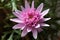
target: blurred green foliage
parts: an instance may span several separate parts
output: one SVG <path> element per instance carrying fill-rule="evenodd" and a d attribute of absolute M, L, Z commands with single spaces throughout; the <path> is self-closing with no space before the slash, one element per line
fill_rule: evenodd
<path fill-rule="evenodd" d="M 20 7 L 22 4 L 24 7 L 24 0 L 0 0 L 0 37 L 1 35 L 0 39 L 3 40 L 34 40 L 34 38 L 33 38 L 31 33 L 30 33 L 23 38 L 21 38 L 21 31 L 19 30 L 14 30 L 12 29 L 13 25 L 17 24 L 15 23 L 10 21 L 10 19 L 15 17 L 12 13 L 13 11 L 18 9 L 21 10 Z M 58 36 L 58 32 L 60 31 L 60 24 L 57 23 L 58 20 L 60 20 L 60 17 L 55 16 L 57 15 L 56 9 L 57 11 L 58 6 L 57 8 L 57 2 L 60 0 L 34 0 L 35 2 L 35 7 L 37 8 L 40 3 L 44 3 L 44 10 L 48 8 L 50 8 L 50 9 L 49 13 L 44 17 L 51 17 L 51 20 L 47 21 L 46 23 L 50 24 L 51 26 L 47 28 L 46 27 L 42 29 L 44 29 L 44 31 L 42 31 L 42 32 L 38 34 L 38 36 L 37 40 L 56 40 L 60 40 L 59 37 L 60 39 L 60 36 Z M 28 1 L 31 5 L 32 0 L 28 0 Z"/>

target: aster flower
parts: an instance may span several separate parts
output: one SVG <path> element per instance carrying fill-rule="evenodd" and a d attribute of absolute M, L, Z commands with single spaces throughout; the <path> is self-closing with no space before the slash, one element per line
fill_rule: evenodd
<path fill-rule="evenodd" d="M 46 27 L 50 26 L 49 25 L 44 23 L 46 21 L 50 20 L 52 18 L 44 18 L 44 17 L 49 11 L 49 9 L 45 10 L 42 12 L 43 7 L 43 3 L 41 3 L 36 9 L 34 6 L 34 1 L 32 1 L 32 4 L 30 8 L 28 1 L 27 3 L 27 0 L 25 0 L 25 9 L 22 5 L 21 7 L 22 11 L 18 10 L 14 10 L 16 11 L 12 13 L 18 18 L 10 19 L 10 20 L 14 22 L 19 23 L 14 26 L 13 25 L 13 29 L 18 29 L 22 30 L 21 37 L 23 37 L 27 35 L 27 33 L 32 32 L 34 39 L 37 39 L 37 35 L 39 31 L 40 32 L 44 30 L 41 28 Z"/>

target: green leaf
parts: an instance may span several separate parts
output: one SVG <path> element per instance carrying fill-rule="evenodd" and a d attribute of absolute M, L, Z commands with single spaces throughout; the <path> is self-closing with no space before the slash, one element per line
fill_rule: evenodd
<path fill-rule="evenodd" d="M 2 36 L 1 40 L 5 40 L 5 38 L 8 33 L 6 33 Z"/>
<path fill-rule="evenodd" d="M 21 34 L 21 31 L 19 30 L 15 30 L 13 31 L 19 35 Z"/>
<path fill-rule="evenodd" d="M 13 32 L 8 39 L 6 40 L 13 40 Z"/>
<path fill-rule="evenodd" d="M 17 0 L 11 0 L 12 7 L 12 11 L 13 11 L 17 10 L 16 1 Z"/>

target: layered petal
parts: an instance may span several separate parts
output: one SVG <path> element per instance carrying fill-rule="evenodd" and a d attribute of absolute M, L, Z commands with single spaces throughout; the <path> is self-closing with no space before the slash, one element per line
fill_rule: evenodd
<path fill-rule="evenodd" d="M 35 29 L 32 30 L 33 36 L 36 40 L 37 38 L 37 30 Z"/>
<path fill-rule="evenodd" d="M 52 18 L 45 18 L 42 20 L 47 21 L 51 19 Z"/>
<path fill-rule="evenodd" d="M 44 26 L 49 27 L 50 25 L 43 23 L 41 23 L 41 26 Z"/>
<path fill-rule="evenodd" d="M 42 17 L 44 17 L 49 11 L 49 9 L 46 10 L 41 13 Z"/>
<path fill-rule="evenodd" d="M 17 18 L 13 18 L 15 19 L 9 19 L 12 21 L 18 23 L 25 23 L 23 21 Z"/>
<path fill-rule="evenodd" d="M 36 12 L 37 10 L 40 14 L 43 8 L 43 3 L 41 3 L 37 8 Z"/>
<path fill-rule="evenodd" d="M 16 11 L 12 13 L 17 17 L 20 18 L 21 11 L 17 10 L 14 10 Z"/>
<path fill-rule="evenodd" d="M 34 9 L 34 1 L 32 1 L 32 6 L 30 7 Z"/>
<path fill-rule="evenodd" d="M 26 27 L 22 32 L 21 37 L 23 37 L 27 35 L 27 32 L 28 34 Z"/>
<path fill-rule="evenodd" d="M 17 25 L 13 26 L 13 29 L 25 29 L 22 27 L 25 27 L 25 24 L 15 24 Z"/>
<path fill-rule="evenodd" d="M 22 12 L 19 10 L 15 10 L 15 13 L 20 14 Z"/>
<path fill-rule="evenodd" d="M 15 24 L 17 25 L 13 26 L 13 29 L 21 29 L 22 31 L 21 37 L 23 37 L 27 35 L 27 33 L 32 31 L 34 39 L 37 39 L 37 33 L 43 31 L 42 27 L 43 28 L 45 25 L 46 27 L 50 25 L 44 23 L 44 21 L 47 21 L 51 19 L 52 18 L 44 18 L 44 16 L 48 13 L 49 9 L 45 10 L 46 11 L 41 12 L 43 8 L 43 3 L 40 4 L 37 8 L 38 9 L 34 8 L 34 1 L 32 1 L 31 9 L 28 2 L 26 1 L 28 0 L 25 0 L 25 9 L 22 5 L 21 7 L 22 11 L 16 10 L 14 10 L 16 11 L 12 13 L 18 18 L 10 19 L 10 20 L 14 22 L 18 23 L 20 24 Z"/>
<path fill-rule="evenodd" d="M 28 2 L 26 1 L 28 0 L 25 0 L 25 8 L 28 9 L 30 8 L 30 6 Z"/>

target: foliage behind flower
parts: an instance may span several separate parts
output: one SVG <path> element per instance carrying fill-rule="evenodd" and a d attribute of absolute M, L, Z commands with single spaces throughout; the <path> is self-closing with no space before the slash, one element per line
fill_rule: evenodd
<path fill-rule="evenodd" d="M 43 3 L 40 4 L 37 8 L 37 10 L 34 6 L 34 1 L 32 1 L 32 3 L 31 7 L 30 7 L 28 2 L 25 0 L 25 9 L 22 5 L 21 7 L 22 11 L 18 10 L 14 10 L 16 11 L 12 13 L 18 18 L 10 19 L 10 20 L 14 22 L 19 23 L 14 26 L 13 25 L 13 29 L 19 29 L 23 30 L 21 36 L 22 37 L 26 36 L 28 34 L 26 33 L 32 32 L 34 39 L 37 39 L 37 35 L 39 31 L 40 32 L 44 30 L 42 28 L 46 26 L 50 26 L 49 25 L 44 23 L 46 21 L 50 20 L 52 18 L 44 18 L 44 17 L 49 11 L 49 9 L 45 10 L 42 12 L 43 7 Z"/>

